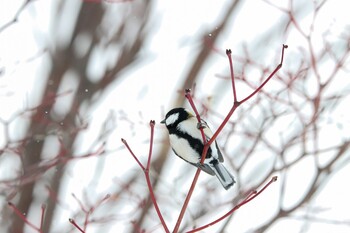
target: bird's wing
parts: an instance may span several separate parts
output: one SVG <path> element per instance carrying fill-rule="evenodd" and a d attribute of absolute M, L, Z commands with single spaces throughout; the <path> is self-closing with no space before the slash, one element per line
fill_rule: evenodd
<path fill-rule="evenodd" d="M 210 166 L 206 164 L 194 163 L 189 162 L 180 156 L 178 155 L 174 149 L 172 149 L 173 151 L 178 157 L 191 164 L 194 166 L 198 167 L 203 171 L 209 174 L 210 175 L 214 176 L 215 174 L 215 173 Z"/>
<path fill-rule="evenodd" d="M 202 128 L 204 126 L 203 130 L 207 140 L 208 142 L 213 135 L 213 133 L 206 122 L 202 119 L 201 118 L 202 124 L 201 123 Z M 223 156 L 220 150 L 216 141 L 215 139 L 215 144 L 218 154 L 218 159 L 220 162 L 224 162 Z"/>
<path fill-rule="evenodd" d="M 224 162 L 224 159 L 222 154 L 218 146 L 216 141 L 215 140 L 215 145 L 218 152 L 218 158 L 219 162 L 222 162 L 220 163 Z"/>
<path fill-rule="evenodd" d="M 202 164 L 198 163 L 197 164 L 193 163 L 190 163 L 193 165 L 200 168 L 200 169 L 210 175 L 214 176 L 215 174 L 215 173 L 210 166 L 206 164 Z"/>

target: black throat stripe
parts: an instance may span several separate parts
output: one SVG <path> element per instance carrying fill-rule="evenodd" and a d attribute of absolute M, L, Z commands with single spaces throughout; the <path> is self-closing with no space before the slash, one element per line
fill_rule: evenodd
<path fill-rule="evenodd" d="M 187 133 L 182 132 L 177 130 L 174 128 L 173 129 L 169 129 L 169 134 L 176 135 L 177 137 L 182 138 L 188 141 L 190 146 L 198 153 L 199 157 L 200 160 L 201 156 L 201 155 L 204 148 L 203 143 L 201 140 L 194 138 Z M 212 156 L 212 151 L 210 147 L 209 146 L 206 156 L 206 158 L 211 158 Z"/>

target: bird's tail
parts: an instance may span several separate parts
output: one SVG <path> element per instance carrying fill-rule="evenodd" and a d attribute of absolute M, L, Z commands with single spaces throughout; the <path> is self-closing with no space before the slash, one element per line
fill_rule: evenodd
<path fill-rule="evenodd" d="M 219 180 L 222 185 L 226 190 L 230 188 L 230 187 L 234 185 L 235 181 L 233 176 L 229 173 L 222 163 L 218 162 L 217 162 L 213 164 L 213 171 L 214 171 L 216 176 Z"/>

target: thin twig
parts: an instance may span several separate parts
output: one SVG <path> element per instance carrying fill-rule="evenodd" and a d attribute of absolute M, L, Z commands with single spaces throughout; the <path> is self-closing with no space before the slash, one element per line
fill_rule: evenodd
<path fill-rule="evenodd" d="M 186 89 L 185 92 L 185 96 L 189 102 L 192 108 L 195 113 L 198 123 L 201 123 L 201 118 L 195 105 L 193 101 L 191 93 L 191 89 Z M 206 142 L 206 137 L 205 135 L 202 127 L 199 128 L 202 136 L 203 143 L 204 145 L 208 142 Z"/>
<path fill-rule="evenodd" d="M 235 84 L 234 71 L 233 67 L 232 56 L 231 57 L 232 51 L 229 49 L 227 49 L 226 52 L 226 54 L 229 60 L 230 70 L 231 80 L 232 84 L 232 88 L 234 100 L 234 102 L 237 102 L 237 96 Z"/>
<path fill-rule="evenodd" d="M 69 218 L 69 222 L 76 228 L 81 232 L 84 233 L 86 232 L 82 229 L 80 227 L 75 221 L 74 219 Z"/>
<path fill-rule="evenodd" d="M 38 232 L 41 232 L 41 230 L 28 220 L 26 216 L 11 202 L 8 202 L 8 204 L 13 211 L 14 211 L 16 215 L 22 219 L 27 225 L 34 229 Z"/>
<path fill-rule="evenodd" d="M 129 146 L 126 140 L 122 138 L 121 140 L 124 145 L 126 146 L 130 153 L 136 161 L 143 171 L 144 169 L 145 171 L 145 168 L 141 163 L 137 157 L 135 155 Z"/>
<path fill-rule="evenodd" d="M 261 90 L 265 85 L 277 72 L 282 66 L 284 57 L 284 50 L 288 48 L 288 45 L 284 45 L 283 43 L 282 49 L 281 58 L 280 62 L 274 70 L 268 77 L 260 86 L 244 99 L 240 101 L 241 104 L 247 101 L 248 100 Z"/>
<path fill-rule="evenodd" d="M 44 204 L 42 204 L 41 208 L 41 212 L 40 227 L 40 233 L 41 233 L 43 228 L 44 218 L 46 207 L 46 205 Z"/>
<path fill-rule="evenodd" d="M 181 210 L 175 226 L 173 232 L 173 233 L 177 233 L 179 229 L 186 210 L 189 202 L 192 195 L 197 182 L 201 171 L 202 170 L 198 167 L 187 195 Z M 203 164 L 208 150 L 212 142 L 207 142 L 202 126 L 199 129 L 201 133 L 204 147 L 202 153 L 200 163 Z M 194 103 L 191 95 L 191 91 L 190 89 L 186 89 L 185 97 L 187 98 L 195 113 L 199 124 L 200 122 L 201 124 L 201 119 L 196 107 Z"/>
<path fill-rule="evenodd" d="M 221 221 L 232 214 L 234 212 L 242 206 L 248 203 L 258 196 L 259 195 L 269 186 L 274 182 L 277 181 L 277 176 L 274 176 L 261 190 L 257 192 L 255 191 L 251 192 L 244 200 L 235 206 L 228 212 L 221 217 L 201 227 L 199 227 L 193 230 L 188 231 L 187 233 L 190 233 L 197 232 L 204 229 L 209 227 Z"/>
<path fill-rule="evenodd" d="M 153 145 L 154 131 L 155 121 L 151 119 L 150 124 L 151 129 L 150 142 L 150 146 L 147 164 L 146 168 L 144 167 L 136 156 L 131 149 L 125 139 L 122 139 L 123 144 L 126 146 L 130 153 L 136 161 L 142 170 L 144 171 L 145 177 L 150 194 L 151 199 L 158 216 L 165 231 L 165 232 L 170 233 L 170 232 L 164 219 L 157 202 L 155 196 L 149 174 L 150 163 L 153 149 Z"/>
<path fill-rule="evenodd" d="M 231 76 L 233 92 L 234 99 L 233 104 L 229 112 L 226 116 L 224 120 L 215 132 L 209 141 L 207 142 L 204 134 L 203 129 L 200 128 L 203 139 L 204 147 L 202 152 L 200 164 L 201 162 L 201 165 L 204 161 L 208 150 L 210 145 L 215 141 L 217 137 L 229 120 L 237 108 L 243 103 L 252 97 L 261 90 L 264 86 L 275 74 L 282 66 L 283 61 L 284 57 L 284 51 L 288 46 L 283 44 L 282 48 L 282 52 L 281 59 L 280 63 L 264 82 L 251 94 L 241 101 L 237 101 L 236 89 L 235 87 L 233 65 L 231 55 L 231 50 L 225 50 L 229 60 Z M 192 182 L 191 186 L 185 200 L 174 228 L 173 233 L 177 233 L 179 229 L 184 215 L 193 192 L 195 187 L 201 170 L 198 167 Z M 201 123 L 201 119 L 199 115 L 196 107 L 193 101 L 190 93 L 190 89 L 186 89 L 185 97 L 187 98 L 193 110 L 195 111 L 198 122 Z M 243 202 L 240 206 L 250 201 L 260 194 L 260 191 L 256 195 L 250 194 L 251 196 Z M 264 187 L 262 191 L 266 188 Z"/>

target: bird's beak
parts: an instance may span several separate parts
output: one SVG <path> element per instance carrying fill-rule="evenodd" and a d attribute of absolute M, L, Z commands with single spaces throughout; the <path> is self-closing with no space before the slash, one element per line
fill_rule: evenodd
<path fill-rule="evenodd" d="M 165 124 L 165 120 L 167 119 L 165 119 L 160 122 L 160 123 Z"/>

